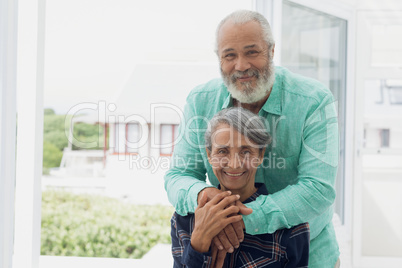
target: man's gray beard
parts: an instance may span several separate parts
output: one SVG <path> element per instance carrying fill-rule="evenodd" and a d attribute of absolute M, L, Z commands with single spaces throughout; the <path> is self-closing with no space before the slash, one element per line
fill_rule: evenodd
<path fill-rule="evenodd" d="M 221 68 L 221 74 L 225 84 L 232 97 L 241 103 L 245 103 L 248 104 L 257 102 L 267 96 L 273 85 L 275 81 L 275 69 L 272 59 L 263 69 L 262 73 L 254 69 L 250 69 L 244 72 L 238 71 L 231 75 L 227 75 L 223 73 Z M 245 88 L 241 90 L 237 89 L 236 82 L 237 78 L 245 75 L 250 76 L 254 75 L 257 79 L 257 84 L 253 89 L 252 85 L 252 81 L 241 83 Z"/>

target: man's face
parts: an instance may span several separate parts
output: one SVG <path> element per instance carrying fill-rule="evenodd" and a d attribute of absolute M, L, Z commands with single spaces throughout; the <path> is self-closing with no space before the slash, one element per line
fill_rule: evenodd
<path fill-rule="evenodd" d="M 264 98 L 270 90 L 274 81 L 274 69 L 272 61 L 272 57 L 274 52 L 274 46 L 269 52 L 268 47 L 263 38 L 262 31 L 259 23 L 252 21 L 246 23 L 242 25 L 235 25 L 232 21 L 227 21 L 221 28 L 219 32 L 218 45 L 218 54 L 220 59 L 221 69 L 221 73 L 225 83 L 234 98 L 243 103 L 254 103 Z"/>

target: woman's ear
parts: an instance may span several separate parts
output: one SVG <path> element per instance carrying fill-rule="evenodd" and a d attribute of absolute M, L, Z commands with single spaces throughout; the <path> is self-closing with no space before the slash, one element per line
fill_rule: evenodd
<path fill-rule="evenodd" d="M 264 158 L 266 147 L 264 147 L 261 151 L 260 149 L 259 161 L 259 165 L 262 164 Z"/>
<path fill-rule="evenodd" d="M 208 161 L 211 165 L 211 160 L 210 162 L 211 156 L 211 152 L 206 146 L 206 151 L 208 159 Z"/>

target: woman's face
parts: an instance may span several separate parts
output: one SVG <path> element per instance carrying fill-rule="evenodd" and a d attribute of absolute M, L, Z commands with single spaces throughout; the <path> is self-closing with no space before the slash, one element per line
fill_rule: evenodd
<path fill-rule="evenodd" d="M 264 150 L 261 151 L 252 141 L 226 124 L 221 124 L 216 129 L 212 135 L 211 139 L 212 145 L 211 151 L 207 150 L 208 160 L 212 167 L 213 171 L 220 183 L 222 190 L 231 190 L 233 194 L 239 194 L 242 202 L 255 192 L 254 184 L 256 171 L 258 167 L 262 162 Z"/>

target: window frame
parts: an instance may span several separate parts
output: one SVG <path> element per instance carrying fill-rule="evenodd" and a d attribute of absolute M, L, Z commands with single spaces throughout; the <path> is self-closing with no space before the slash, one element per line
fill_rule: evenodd
<path fill-rule="evenodd" d="M 0 130 L 0 184 L 0 217 L 2 220 L 0 222 L 0 267 L 11 267 L 13 254 L 14 242 L 14 221 L 15 209 L 13 205 L 15 196 L 15 173 L 16 163 L 15 159 L 16 153 L 16 82 L 17 58 L 16 50 L 17 42 L 17 34 L 15 30 L 17 26 L 17 6 L 15 1 L 9 0 L 0 0 L 0 36 L 0 77 L 2 82 L 0 85 Z"/>
<path fill-rule="evenodd" d="M 137 125 L 139 130 L 141 129 L 141 126 L 139 122 L 134 123 L 132 122 L 124 123 L 120 123 L 116 122 L 118 123 L 114 123 L 114 140 L 113 155 L 138 155 L 139 153 L 139 148 L 135 149 L 138 151 L 134 152 L 129 152 L 127 143 L 128 127 L 130 124 L 135 125 Z M 125 147 L 124 152 L 121 152 L 118 150 L 115 149 L 119 147 L 119 142 L 116 142 L 116 139 L 118 139 L 119 128 L 117 127 L 120 125 L 124 125 L 125 127 L 125 134 L 124 141 Z"/>
<path fill-rule="evenodd" d="M 16 45 L 17 51 L 17 68 L 16 79 L 17 83 L 18 117 L 16 171 L 14 249 L 13 267 L 39 268 L 41 222 L 41 188 L 43 141 L 43 109 L 44 67 L 45 19 L 45 0 L 19 0 L 17 9 L 18 19 L 18 41 Z"/>

